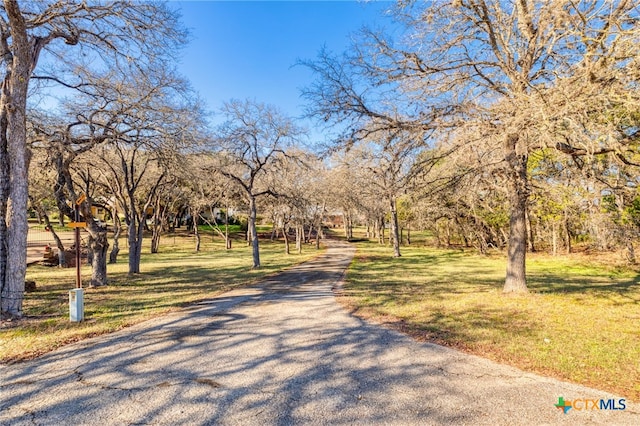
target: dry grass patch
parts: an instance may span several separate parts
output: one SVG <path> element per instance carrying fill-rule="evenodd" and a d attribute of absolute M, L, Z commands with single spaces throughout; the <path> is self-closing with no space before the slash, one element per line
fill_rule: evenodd
<path fill-rule="evenodd" d="M 140 274 L 128 277 L 126 252 L 122 253 L 117 264 L 108 266 L 109 285 L 101 288 L 87 288 L 85 292 L 85 321 L 78 323 L 69 322 L 68 291 L 75 286 L 75 269 L 62 269 L 39 266 L 28 267 L 27 279 L 36 281 L 38 291 L 26 294 L 24 305 L 25 318 L 19 321 L 4 322 L 0 330 L 0 362 L 5 363 L 29 359 L 54 349 L 62 345 L 88 337 L 108 333 L 206 299 L 236 287 L 253 284 L 262 278 L 318 255 L 317 251 L 310 247 L 302 254 L 284 255 L 283 243 L 261 242 L 261 257 L 262 269 L 252 270 L 251 250 L 240 242 L 234 241 L 234 249 L 225 251 L 221 242 L 205 242 L 200 252 L 194 253 L 192 239 L 181 237 L 170 237 L 159 254 L 143 254 Z M 82 266 L 83 281 L 87 286 L 90 275 L 90 267 Z"/>
<path fill-rule="evenodd" d="M 388 249 L 369 243 L 359 243 L 357 256 L 348 272 L 343 301 L 357 314 L 386 323 L 424 340 L 432 341 L 532 371 L 614 392 L 636 401 L 640 400 L 640 276 L 636 271 L 599 263 L 591 263 L 583 256 L 555 257 L 537 254 L 529 256 L 527 268 L 531 294 L 524 296 L 506 296 L 501 293 L 506 265 L 503 255 L 482 256 L 461 251 L 428 249 L 412 247 L 403 249 L 403 258 L 393 259 Z"/>

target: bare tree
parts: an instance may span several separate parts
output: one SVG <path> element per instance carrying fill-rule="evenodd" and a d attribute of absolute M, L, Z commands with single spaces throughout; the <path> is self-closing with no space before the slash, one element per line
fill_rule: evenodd
<path fill-rule="evenodd" d="M 55 199 L 59 211 L 71 219 L 86 222 L 89 235 L 88 247 L 92 256 L 92 271 L 91 286 L 106 285 L 106 265 L 105 256 L 108 245 L 106 228 L 95 220 L 91 208 L 99 203 L 94 196 L 101 191 L 91 172 L 91 167 L 84 159 L 86 153 L 108 139 L 105 123 L 95 120 L 95 125 L 71 117 L 69 125 L 63 117 L 50 117 L 42 113 L 31 115 L 29 123 L 29 138 L 33 150 L 47 157 L 41 165 L 53 169 L 55 177 L 50 184 L 50 193 Z M 65 251 L 59 240 L 57 243 L 61 256 Z M 80 216 L 76 218 L 76 203 Z"/>
<path fill-rule="evenodd" d="M 28 154 L 26 128 L 27 97 L 30 82 L 42 52 L 52 51 L 51 62 L 62 64 L 74 45 L 103 54 L 98 63 L 104 63 L 104 58 L 122 58 L 121 66 L 142 63 L 151 56 L 156 57 L 172 51 L 184 35 L 178 28 L 175 15 L 159 3 L 134 3 L 122 1 L 113 1 L 92 4 L 61 1 L 53 3 L 42 1 L 23 2 L 19 4 L 17 0 L 5 0 L 0 7 L 0 55 L 2 66 L 2 86 L 0 97 L 0 291 L 2 315 L 21 317 L 26 267 Z M 48 81 L 62 82 L 55 75 L 43 76 Z M 8 253 L 6 247 L 12 247 Z"/>
<path fill-rule="evenodd" d="M 390 216 L 390 224 L 391 240 L 395 257 L 400 257 L 400 231 L 399 226 L 397 200 L 404 193 L 409 192 L 415 187 L 416 179 L 419 175 L 423 178 L 437 160 L 427 153 L 427 146 L 424 142 L 426 138 L 423 134 L 407 132 L 400 128 L 385 130 L 369 131 L 354 154 L 360 162 L 355 168 L 365 169 L 368 175 L 367 179 L 374 192 L 369 194 L 373 200 L 384 200 L 387 205 L 387 210 Z"/>
<path fill-rule="evenodd" d="M 257 209 L 257 198 L 273 192 L 264 178 L 266 174 L 276 168 L 281 157 L 286 155 L 286 148 L 294 144 L 301 135 L 301 131 L 290 118 L 284 116 L 272 106 L 252 101 L 241 101 L 233 100 L 224 104 L 221 111 L 226 121 L 217 129 L 218 152 L 217 157 L 219 163 L 215 166 L 219 172 L 230 179 L 240 188 L 249 206 L 248 231 L 252 246 L 254 268 L 260 268 L 259 244 L 256 227 Z"/>
<path fill-rule="evenodd" d="M 51 235 L 55 242 L 58 253 L 58 259 L 60 267 L 64 267 L 67 265 L 65 257 L 65 248 L 63 243 L 54 228 L 49 217 L 50 212 L 57 204 L 52 189 L 55 178 L 55 168 L 50 167 L 45 150 L 32 150 L 31 166 L 29 174 L 29 200 L 30 208 L 36 212 L 40 224 L 44 223 L 46 229 Z"/>
<path fill-rule="evenodd" d="M 194 220 L 201 220 L 210 226 L 213 232 L 221 237 L 225 242 L 225 246 L 227 250 L 231 249 L 231 241 L 229 233 L 229 209 L 234 199 L 239 197 L 232 181 L 227 177 L 216 171 L 216 158 L 209 153 L 201 153 L 196 155 L 189 156 L 187 162 L 188 166 L 181 170 L 181 179 L 186 193 L 185 203 L 188 207 Z M 196 242 L 195 251 L 200 251 L 200 234 L 195 232 Z M 224 211 L 224 219 L 218 217 L 219 211 Z M 223 230 L 220 226 L 221 221 L 225 225 Z M 193 228 L 197 232 L 197 227 Z"/>
<path fill-rule="evenodd" d="M 353 226 L 354 218 L 360 213 L 370 211 L 365 194 L 370 191 L 364 190 L 370 183 L 361 179 L 361 174 L 340 157 L 340 153 L 335 153 L 331 158 L 331 162 L 330 167 L 325 179 L 325 184 L 330 190 L 327 199 L 330 206 L 338 213 L 342 214 L 342 222 L 344 233 L 344 237 L 348 240 L 353 239 Z M 375 215 L 377 220 L 379 215 Z"/>
<path fill-rule="evenodd" d="M 101 88 L 96 109 L 102 115 L 109 117 L 113 124 L 109 126 L 110 137 L 108 142 L 94 152 L 105 177 L 105 185 L 109 187 L 122 208 L 127 226 L 129 250 L 129 273 L 139 273 L 143 237 L 148 211 L 152 207 L 162 208 L 162 203 L 156 205 L 158 190 L 164 182 L 178 166 L 184 150 L 192 146 L 201 129 L 202 117 L 198 101 L 192 95 L 188 85 L 169 68 L 157 63 L 155 68 L 121 77 L 117 84 L 106 84 Z"/>
<path fill-rule="evenodd" d="M 286 255 L 290 253 L 289 244 L 289 231 L 294 228 L 296 236 L 296 250 L 301 253 L 303 243 L 309 242 L 315 230 L 317 245 L 322 233 L 321 228 L 327 201 L 326 197 L 329 190 L 320 159 L 315 155 L 298 148 L 289 150 L 289 156 L 281 162 L 276 173 L 271 173 L 269 177 L 276 196 L 269 200 L 270 209 L 274 222 L 274 231 L 282 231 L 284 238 Z"/>
<path fill-rule="evenodd" d="M 530 189 L 527 165 L 530 152 L 544 147 L 556 149 L 573 156 L 618 153 L 621 161 L 629 161 L 629 146 L 638 139 L 637 129 L 627 124 L 621 111 L 638 111 L 637 89 L 640 27 L 636 25 L 639 13 L 637 2 L 622 0 L 614 1 L 455 0 L 438 2 L 398 2 L 396 18 L 405 25 L 405 33 L 394 40 L 373 31 L 366 31 L 351 53 L 339 59 L 322 52 L 318 60 L 308 64 L 320 78 L 306 93 L 313 103 L 312 113 L 342 123 L 358 122 L 373 117 L 386 126 L 403 128 L 421 126 L 439 130 L 435 135 L 445 141 L 468 144 L 463 137 L 450 137 L 461 129 L 481 146 L 501 152 L 501 169 L 508 192 L 510 221 L 507 254 L 508 258 L 504 292 L 527 292 L 525 266 L 527 243 L 526 213 Z"/>

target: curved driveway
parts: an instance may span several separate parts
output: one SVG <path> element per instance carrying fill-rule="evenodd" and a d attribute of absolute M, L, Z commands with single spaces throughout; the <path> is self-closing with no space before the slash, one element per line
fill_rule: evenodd
<path fill-rule="evenodd" d="M 396 332 L 366 323 L 345 313 L 335 300 L 331 288 L 339 283 L 355 249 L 345 244 L 333 242 L 325 255 L 266 280 L 259 285 L 229 292 L 191 308 L 108 335 L 74 344 L 30 362 L 0 367 L 0 425 L 64 424 L 95 425 L 255 425 L 328 424 L 397 425 L 428 424 L 640 424 L 638 408 L 627 403 L 626 411 L 572 409 L 566 414 L 554 407 L 560 396 L 567 400 L 613 398 L 604 392 L 540 377 L 432 344 L 418 343 Z"/>

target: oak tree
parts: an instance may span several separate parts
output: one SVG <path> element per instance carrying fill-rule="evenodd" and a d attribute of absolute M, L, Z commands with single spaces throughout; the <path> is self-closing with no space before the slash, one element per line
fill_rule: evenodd
<path fill-rule="evenodd" d="M 249 207 L 248 229 L 252 247 L 253 267 L 260 268 L 259 244 L 256 226 L 258 198 L 274 192 L 265 176 L 276 168 L 283 157 L 287 155 L 286 150 L 297 142 L 302 135 L 302 131 L 291 118 L 284 115 L 273 106 L 253 101 L 232 100 L 224 104 L 221 110 L 224 121 L 216 130 L 215 149 L 218 162 L 216 169 L 223 175 L 227 177 L 240 189 Z"/>
<path fill-rule="evenodd" d="M 81 51 L 86 54 L 94 52 L 93 58 L 98 65 L 105 65 L 104 58 L 113 58 L 119 66 L 130 66 L 145 62 L 146 58 L 160 56 L 173 50 L 184 38 L 184 33 L 177 24 L 176 15 L 161 3 L 149 2 L 110 1 L 94 3 L 64 1 L 60 2 L 4 0 L 0 6 L 0 53 L 1 79 L 0 104 L 0 291 L 2 315 L 21 317 L 26 265 L 28 178 L 29 153 L 27 148 L 26 117 L 29 86 L 42 54 L 52 53 L 47 58 L 63 68 L 67 65 L 63 59 Z M 49 81 L 64 83 L 58 76 L 73 74 L 68 67 L 65 72 L 41 76 Z"/>

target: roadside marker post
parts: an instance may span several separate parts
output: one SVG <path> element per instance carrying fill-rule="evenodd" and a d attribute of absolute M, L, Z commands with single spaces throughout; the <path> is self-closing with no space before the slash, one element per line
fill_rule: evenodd
<path fill-rule="evenodd" d="M 86 227 L 86 222 L 80 222 L 80 216 L 79 212 L 81 203 L 86 200 L 86 194 L 82 194 L 76 201 L 75 210 L 75 221 L 69 224 L 70 227 L 74 228 L 75 234 L 75 240 L 76 254 L 75 258 L 76 262 L 76 288 L 69 291 L 69 314 L 71 322 L 81 322 L 84 318 L 84 289 L 82 288 L 81 273 L 80 238 L 80 229 Z"/>

